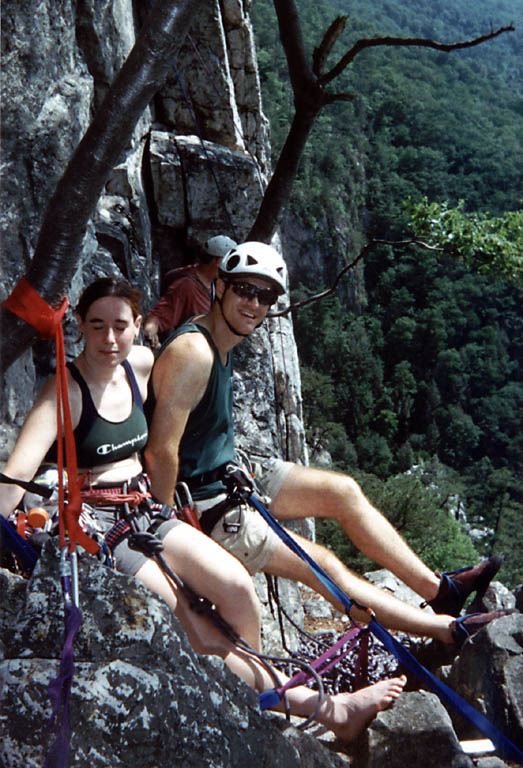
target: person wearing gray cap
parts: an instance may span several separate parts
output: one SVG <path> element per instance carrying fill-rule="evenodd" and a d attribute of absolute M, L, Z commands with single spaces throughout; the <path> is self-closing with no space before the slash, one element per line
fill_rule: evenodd
<path fill-rule="evenodd" d="M 200 250 L 198 263 L 172 270 L 166 274 L 165 281 L 168 286 L 158 303 L 147 315 L 144 325 L 144 333 L 147 340 L 153 348 L 159 347 L 162 334 L 178 326 L 187 319 L 195 315 L 208 313 L 212 297 L 212 285 L 218 273 L 218 263 L 224 255 L 236 246 L 236 242 L 227 236 L 219 235 L 208 239 Z"/>

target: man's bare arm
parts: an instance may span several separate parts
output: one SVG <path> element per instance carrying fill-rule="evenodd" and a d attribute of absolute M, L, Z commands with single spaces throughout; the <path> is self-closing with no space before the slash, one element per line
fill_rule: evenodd
<path fill-rule="evenodd" d="M 165 350 L 155 364 L 152 377 L 156 403 L 145 454 L 147 472 L 151 479 L 153 495 L 162 502 L 172 505 L 178 472 L 178 460 L 179 446 L 190 414 L 201 400 L 206 389 L 213 362 L 213 354 L 205 338 L 200 333 L 187 333 L 175 339 Z"/>

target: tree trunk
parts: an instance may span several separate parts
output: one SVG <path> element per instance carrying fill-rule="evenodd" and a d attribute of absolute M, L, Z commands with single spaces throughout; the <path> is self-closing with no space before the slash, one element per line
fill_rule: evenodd
<path fill-rule="evenodd" d="M 297 171 L 302 153 L 320 108 L 316 111 L 311 110 L 296 112 L 288 135 L 271 179 L 268 185 L 255 221 L 246 239 L 269 243 L 276 229 L 279 217 L 286 207 Z"/>
<path fill-rule="evenodd" d="M 134 46 L 107 94 L 100 108 L 73 155 L 48 205 L 33 258 L 25 277 L 51 306 L 58 306 L 68 289 L 76 267 L 87 225 L 110 173 L 128 142 L 139 117 L 164 82 L 194 17 L 202 5 L 191 0 L 157 0 L 144 24 Z M 36 333 L 24 322 L 10 312 L 2 309 L 1 323 L 0 359 L 5 370 L 37 339 Z"/>

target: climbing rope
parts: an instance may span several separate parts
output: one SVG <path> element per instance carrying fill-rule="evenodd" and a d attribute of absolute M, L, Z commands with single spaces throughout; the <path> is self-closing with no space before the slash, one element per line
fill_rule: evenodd
<path fill-rule="evenodd" d="M 74 672 L 73 641 L 82 622 L 82 616 L 78 606 L 78 580 L 76 548 L 78 544 L 94 555 L 99 549 L 98 544 L 83 532 L 79 524 L 81 509 L 80 486 L 73 429 L 69 403 L 64 341 L 62 322 L 69 303 L 65 296 L 58 310 L 52 308 L 22 276 L 10 295 L 3 303 L 4 307 L 20 317 L 35 329 L 43 339 L 55 339 L 56 351 L 56 381 L 59 531 L 61 553 L 60 574 L 64 607 L 64 644 L 57 678 L 49 683 L 48 691 L 52 706 L 50 725 L 54 730 L 54 737 L 43 768 L 66 768 L 69 764 L 70 743 L 69 702 L 72 680 Z M 67 475 L 67 504 L 65 489 Z"/>

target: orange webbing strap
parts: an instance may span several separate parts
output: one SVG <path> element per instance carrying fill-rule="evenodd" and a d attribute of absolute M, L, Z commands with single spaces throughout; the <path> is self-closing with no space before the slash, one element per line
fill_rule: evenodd
<path fill-rule="evenodd" d="M 57 410 L 57 440 L 59 491 L 59 532 L 61 549 L 66 545 L 66 535 L 69 540 L 69 552 L 75 551 L 77 543 L 93 555 L 99 550 L 99 545 L 82 531 L 78 522 L 81 511 L 80 482 L 78 477 L 76 451 L 69 402 L 62 321 L 69 304 L 66 296 L 58 310 L 54 310 L 22 276 L 9 297 L 3 302 L 3 306 L 31 325 L 43 339 L 56 339 L 56 388 Z M 67 498 L 67 506 L 65 502 L 64 479 L 64 441 L 68 481 Z"/>

